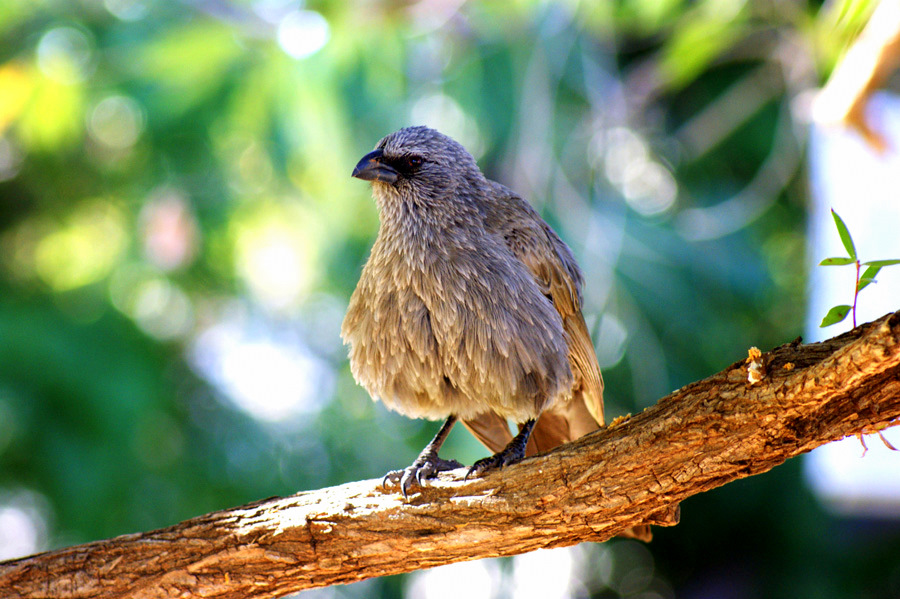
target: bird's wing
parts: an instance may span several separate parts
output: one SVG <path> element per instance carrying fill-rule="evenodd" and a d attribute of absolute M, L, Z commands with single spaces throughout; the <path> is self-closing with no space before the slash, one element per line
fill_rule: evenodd
<path fill-rule="evenodd" d="M 590 336 L 582 312 L 582 276 L 570 250 L 528 203 L 503 186 L 495 184 L 495 196 L 485 210 L 487 231 L 502 238 L 514 255 L 525 264 L 561 316 L 568 343 L 568 354 L 574 378 L 571 401 L 557 401 L 542 412 L 528 441 L 526 455 L 543 452 L 597 430 L 603 423 L 603 381 Z M 503 449 L 512 437 L 504 418 L 492 412 L 463 423 L 479 440 L 495 453 Z M 653 536 L 649 525 L 639 525 L 623 531 L 620 535 L 649 542 Z"/>
<path fill-rule="evenodd" d="M 486 212 L 486 226 L 489 231 L 501 238 L 512 252 L 529 270 L 561 316 L 569 347 L 569 358 L 575 381 L 573 388 L 573 401 L 556 403 L 543 413 L 533 433 L 537 451 L 543 451 L 597 429 L 603 422 L 603 381 L 590 336 L 582 314 L 582 277 L 571 251 L 527 202 L 497 183 L 495 196 Z"/>

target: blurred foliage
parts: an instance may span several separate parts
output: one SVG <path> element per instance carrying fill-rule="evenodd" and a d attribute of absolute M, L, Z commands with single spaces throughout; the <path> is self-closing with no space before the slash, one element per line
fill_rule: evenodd
<path fill-rule="evenodd" d="M 163 526 L 206 512 L 265 497 L 371 477 L 407 464 L 435 430 L 433 425 L 388 413 L 352 382 L 339 338 L 339 323 L 378 225 L 368 186 L 348 177 L 353 164 L 384 135 L 406 124 L 430 124 L 457 138 L 475 154 L 486 173 L 528 197 L 572 246 L 587 274 L 586 309 L 607 383 L 609 417 L 642 409 L 673 389 L 723 368 L 755 345 L 766 349 L 801 333 L 804 309 L 804 93 L 820 84 L 871 12 L 872 2 L 847 0 L 835 3 L 651 0 L 604 2 L 312 2 L 304 7 L 285 0 L 164 2 L 156 0 L 3 1 L 0 10 L 0 508 L 30 515 L 32 551 Z M 900 535 L 833 519 L 814 504 L 794 463 L 685 502 L 681 526 L 659 531 L 651 549 L 661 596 L 884 597 L 900 595 Z M 452 434 L 445 453 L 471 463 L 485 452 L 463 432 Z M 340 593 L 399 596 L 406 584 L 394 577 Z M 627 592 L 585 583 L 597 597 Z"/>

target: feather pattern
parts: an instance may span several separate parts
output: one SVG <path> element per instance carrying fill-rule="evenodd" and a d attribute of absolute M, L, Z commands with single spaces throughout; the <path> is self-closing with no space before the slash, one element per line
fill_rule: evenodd
<path fill-rule="evenodd" d="M 569 248 L 526 201 L 504 186 L 492 182 L 492 188 L 485 205 L 485 226 L 492 235 L 503 240 L 515 257 L 525 265 L 562 319 L 573 382 L 571 393 L 545 408 L 531 436 L 527 450 L 528 455 L 544 451 L 598 429 L 603 423 L 603 381 L 590 336 L 582 314 L 583 278 Z M 511 439 L 507 426 L 499 427 L 497 418 L 484 417 L 474 424 L 463 422 L 491 450 L 496 451 Z M 502 435 L 501 430 L 506 429 L 506 436 Z"/>
<path fill-rule="evenodd" d="M 465 149 L 447 137 L 419 139 L 415 130 L 402 130 L 378 144 L 388 156 L 416 152 L 428 158 L 414 182 L 374 183 L 373 187 L 380 214 L 380 230 L 349 306 L 342 328 L 342 337 L 350 346 L 351 369 L 357 381 L 390 408 L 413 417 L 443 418 L 453 413 L 466 420 L 490 410 L 521 423 L 537 417 L 546 406 L 571 393 L 573 381 L 563 321 L 531 274 L 511 254 L 503 240 L 489 233 L 484 225 L 484 197 L 493 190 Z"/>

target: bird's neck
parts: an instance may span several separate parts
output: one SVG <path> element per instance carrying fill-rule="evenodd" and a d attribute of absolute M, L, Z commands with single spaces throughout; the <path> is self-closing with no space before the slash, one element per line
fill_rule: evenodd
<path fill-rule="evenodd" d="M 383 247 L 411 257 L 422 252 L 442 254 L 454 245 L 469 242 L 483 230 L 483 218 L 475 204 L 461 197 L 429 198 L 406 196 L 392 189 L 376 190 L 375 195 L 379 210 L 380 222 L 378 241 Z"/>

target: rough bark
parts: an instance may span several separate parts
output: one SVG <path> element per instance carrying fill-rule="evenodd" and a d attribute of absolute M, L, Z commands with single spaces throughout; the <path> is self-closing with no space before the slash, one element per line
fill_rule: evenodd
<path fill-rule="evenodd" d="M 517 554 L 541 548 L 604 540 L 640 522 L 674 525 L 679 501 L 734 480 L 764 472 L 792 457 L 844 436 L 880 430 L 900 419 L 900 311 L 826 342 L 807 345 L 789 344 L 762 355 L 753 366 L 760 382 L 748 383 L 748 365 L 739 361 L 716 375 L 677 390 L 640 414 L 615 422 L 602 431 L 478 480 L 462 481 L 463 469 L 448 473 L 404 504 L 398 492 L 381 490 L 378 479 L 263 501 L 195 518 L 165 529 L 86 544 L 0 564 L 0 589 L 4 597 L 123 597 L 146 598 L 188 596 L 243 598 L 278 597 L 295 591 L 480 558 Z"/>

